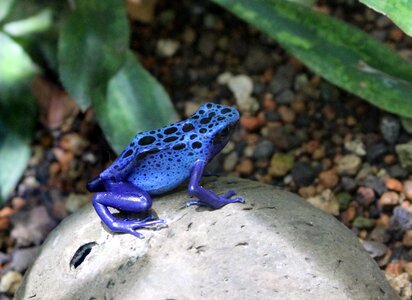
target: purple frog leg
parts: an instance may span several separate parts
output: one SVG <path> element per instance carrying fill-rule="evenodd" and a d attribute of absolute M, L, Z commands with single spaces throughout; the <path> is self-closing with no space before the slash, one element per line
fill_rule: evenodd
<path fill-rule="evenodd" d="M 117 182 L 119 183 L 109 183 L 105 184 L 106 190 L 105 192 L 99 192 L 95 194 L 92 201 L 97 213 L 103 222 L 114 232 L 129 233 L 139 238 L 144 238 L 144 235 L 136 231 L 136 229 L 161 224 L 165 224 L 165 221 L 160 219 L 154 220 L 154 216 L 150 216 L 144 219 L 127 220 L 119 220 L 115 218 L 108 208 L 108 207 L 112 207 L 121 211 L 139 213 L 144 213 L 148 212 L 152 205 L 152 201 L 149 194 L 129 183 Z"/>
<path fill-rule="evenodd" d="M 199 160 L 194 163 L 194 165 L 192 169 L 191 176 L 188 188 L 188 193 L 192 196 L 196 197 L 200 200 L 188 201 L 186 205 L 188 206 L 193 205 L 206 206 L 215 209 L 221 208 L 227 204 L 239 202 L 244 204 L 245 200 L 239 197 L 233 199 L 229 199 L 237 193 L 233 190 L 229 190 L 224 196 L 220 196 L 211 191 L 204 188 L 199 184 L 205 167 L 207 163 L 203 160 Z"/>

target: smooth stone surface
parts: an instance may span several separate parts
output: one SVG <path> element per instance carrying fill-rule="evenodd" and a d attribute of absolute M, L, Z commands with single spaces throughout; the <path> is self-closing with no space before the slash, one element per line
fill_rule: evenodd
<path fill-rule="evenodd" d="M 16 295 L 17 299 L 245 299 L 398 299 L 381 271 L 352 233 L 331 216 L 310 205 L 296 195 L 256 182 L 234 178 L 207 178 L 205 186 L 219 193 L 223 193 L 233 188 L 246 200 L 246 204 L 233 204 L 214 211 L 196 207 L 184 207 L 188 198 L 186 189 L 155 199 L 153 207 L 157 214 L 168 221 L 168 227 L 157 230 L 140 230 L 147 238 L 140 240 L 129 234 L 112 234 L 101 222 L 90 205 L 66 219 L 50 234 L 34 264 L 25 276 L 23 282 Z M 78 267 L 74 268 L 72 259 L 77 250 Z"/>

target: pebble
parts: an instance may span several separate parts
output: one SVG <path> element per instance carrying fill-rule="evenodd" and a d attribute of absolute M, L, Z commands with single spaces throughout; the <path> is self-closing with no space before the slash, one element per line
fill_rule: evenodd
<path fill-rule="evenodd" d="M 365 250 L 369 253 L 372 258 L 379 258 L 385 255 L 387 250 L 388 250 L 388 247 L 382 243 L 374 241 L 363 241 L 362 244 Z"/>
<path fill-rule="evenodd" d="M 294 181 L 297 186 L 306 186 L 312 184 L 316 177 L 316 172 L 308 162 L 298 162 L 294 164 L 294 165 L 291 172 L 292 172 L 292 176 Z"/>
<path fill-rule="evenodd" d="M 305 112 L 306 110 L 306 105 L 303 99 L 297 99 L 291 103 L 291 107 L 294 112 L 298 114 L 301 114 Z"/>
<path fill-rule="evenodd" d="M 403 237 L 403 241 L 402 239 L 403 244 L 407 247 L 412 248 L 412 229 L 410 229 L 406 231 Z"/>
<path fill-rule="evenodd" d="M 253 83 L 252 79 L 248 76 L 243 74 L 234 76 L 229 73 L 222 73 L 218 78 L 218 82 L 222 84 L 222 83 L 226 83 L 234 95 L 235 97 L 238 108 L 241 112 L 249 115 L 253 115 L 259 108 L 259 104 L 255 98 L 251 97 L 253 90 Z"/>
<path fill-rule="evenodd" d="M 370 162 L 374 162 L 382 158 L 389 150 L 388 146 L 385 143 L 381 142 L 383 143 L 377 143 L 366 148 L 366 159 Z"/>
<path fill-rule="evenodd" d="M 292 66 L 288 64 L 287 65 L 283 65 L 278 68 L 277 69 L 275 74 L 269 85 L 269 88 L 272 93 L 276 95 L 277 94 L 282 91 L 288 89 L 292 87 L 294 74 L 295 73 Z"/>
<path fill-rule="evenodd" d="M 393 144 L 398 140 L 401 126 L 398 118 L 391 116 L 386 116 L 381 119 L 380 126 L 380 130 L 384 138 L 389 144 Z"/>
<path fill-rule="evenodd" d="M 396 178 L 401 179 L 406 178 L 409 174 L 409 173 L 406 169 L 402 168 L 399 164 L 397 164 L 388 168 L 388 172 L 390 176 Z"/>
<path fill-rule="evenodd" d="M 9 295 L 13 295 L 16 291 L 18 287 L 19 287 L 22 280 L 22 276 L 19 272 L 13 271 L 9 271 L 1 277 L 0 282 L 0 291 Z"/>
<path fill-rule="evenodd" d="M 266 93 L 264 96 L 263 100 L 263 104 L 262 105 L 264 110 L 267 111 L 272 111 L 276 109 L 277 105 L 276 101 L 274 101 L 273 96 L 271 93 Z"/>
<path fill-rule="evenodd" d="M 314 206 L 330 214 L 334 215 L 338 215 L 339 213 L 339 204 L 335 196 L 332 191 L 333 190 L 327 189 L 326 189 L 319 195 L 312 197 L 308 198 L 307 201 L 308 202 Z"/>
<path fill-rule="evenodd" d="M 336 197 L 339 203 L 339 207 L 342 211 L 347 209 L 349 204 L 352 199 L 352 197 L 349 193 L 345 192 L 341 192 L 337 194 L 336 193 Z"/>
<path fill-rule="evenodd" d="M 280 150 L 287 151 L 291 150 L 294 146 L 296 146 L 300 144 L 300 142 L 295 133 L 294 135 L 285 130 L 285 126 L 278 128 L 269 128 L 268 131 L 267 138 L 274 144 L 275 148 L 279 149 Z"/>
<path fill-rule="evenodd" d="M 0 210 L 0 218 L 8 218 L 14 214 L 14 209 L 13 209 L 10 207 L 7 206 L 1 209 Z"/>
<path fill-rule="evenodd" d="M 267 159 L 273 154 L 274 150 L 274 145 L 268 140 L 265 139 L 257 143 L 252 157 L 257 160 L 262 159 Z"/>
<path fill-rule="evenodd" d="M 277 95 L 276 100 L 278 104 L 283 104 L 281 105 L 289 104 L 294 101 L 295 95 L 292 91 L 288 89 L 281 92 Z"/>
<path fill-rule="evenodd" d="M 398 193 L 391 191 L 386 191 L 388 192 L 384 192 L 379 199 L 378 202 L 379 207 L 383 209 L 390 207 L 392 207 L 399 204 L 400 200 L 400 197 Z"/>
<path fill-rule="evenodd" d="M 63 201 L 65 210 L 66 211 L 70 213 L 74 213 L 75 212 L 85 205 L 91 201 L 91 198 L 89 194 L 80 194 L 70 193 L 70 194 L 64 203 Z"/>
<path fill-rule="evenodd" d="M 387 189 L 399 192 L 402 192 L 403 190 L 403 186 L 402 182 L 394 178 L 387 178 L 385 182 L 385 184 Z M 412 191 L 412 183 L 411 185 L 411 193 Z M 411 195 L 412 197 L 412 194 Z"/>
<path fill-rule="evenodd" d="M 10 227 L 10 218 L 0 218 L 0 231 L 4 231 L 9 229 Z"/>
<path fill-rule="evenodd" d="M 259 118 L 251 116 L 241 116 L 240 121 L 241 126 L 247 130 L 248 131 L 255 131 L 257 130 L 263 125 L 261 121 Z"/>
<path fill-rule="evenodd" d="M 390 238 L 390 236 L 387 231 L 387 227 L 379 224 L 379 221 L 378 221 L 376 226 L 374 227 L 369 236 L 369 239 L 377 242 L 384 243 L 388 242 Z"/>
<path fill-rule="evenodd" d="M 247 158 L 242 158 L 236 167 L 236 172 L 237 172 L 241 175 L 249 175 L 253 172 L 254 166 L 254 165 L 251 159 Z"/>
<path fill-rule="evenodd" d="M 342 176 L 341 179 L 341 185 L 345 191 L 350 192 L 354 190 L 357 186 L 357 183 L 355 179 L 351 177 L 347 176 Z"/>
<path fill-rule="evenodd" d="M 324 145 L 320 145 L 317 149 L 316 148 L 312 155 L 312 158 L 317 161 L 318 160 L 320 160 L 324 158 L 325 156 L 325 147 Z"/>
<path fill-rule="evenodd" d="M 238 161 L 238 156 L 237 152 L 234 151 L 225 157 L 225 159 L 223 165 L 223 167 L 226 172 L 229 172 L 233 171 Z"/>
<path fill-rule="evenodd" d="M 284 121 L 286 123 L 293 123 L 296 117 L 295 113 L 293 110 L 286 106 L 283 105 L 279 107 L 278 111 L 283 122 Z"/>
<path fill-rule="evenodd" d="M 294 89 L 297 91 L 299 91 L 303 89 L 308 83 L 309 82 L 307 74 L 303 73 L 302 73 L 296 76 L 294 83 Z"/>
<path fill-rule="evenodd" d="M 402 231 L 406 231 L 407 230 L 412 229 L 412 211 L 408 209 L 401 206 L 398 206 L 394 208 L 392 217 L 390 221 L 391 227 L 396 230 Z"/>
<path fill-rule="evenodd" d="M 38 245 L 42 242 L 52 228 L 56 227 L 56 221 L 49 215 L 48 211 L 45 206 L 36 206 L 28 212 L 23 211 L 15 214 L 12 220 L 14 226 L 11 231 L 10 235 L 15 241 L 17 246 L 26 246 L 34 244 Z"/>
<path fill-rule="evenodd" d="M 410 260 L 409 262 L 405 262 L 403 267 L 406 272 L 408 273 L 410 279 L 411 277 L 412 279 L 412 263 Z"/>
<path fill-rule="evenodd" d="M 226 145 L 225 148 L 224 146 L 221 152 L 223 154 L 228 154 L 233 151 L 235 150 L 236 146 L 234 142 L 233 141 L 229 141 Z"/>
<path fill-rule="evenodd" d="M 274 61 L 269 53 L 263 49 L 256 47 L 252 47 L 254 48 L 251 48 L 244 63 L 247 70 L 252 73 L 257 73 L 262 72 L 266 69 L 271 67 L 272 66 Z"/>
<path fill-rule="evenodd" d="M 396 276 L 402 274 L 402 268 L 401 263 L 397 260 L 392 260 L 387 266 L 385 270 L 386 275 L 387 274 L 390 274 Z"/>
<path fill-rule="evenodd" d="M 358 202 L 362 205 L 362 206 L 367 207 L 375 200 L 375 193 L 373 189 L 369 187 L 366 187 L 362 186 L 358 188 L 356 197 Z"/>
<path fill-rule="evenodd" d="M 360 216 L 359 216 L 355 218 L 352 224 L 353 227 L 360 229 L 370 229 L 375 225 L 375 221 L 372 219 Z"/>
<path fill-rule="evenodd" d="M 272 156 L 268 173 L 274 177 L 278 177 L 286 175 L 292 168 L 294 163 L 294 155 L 290 154 L 277 153 Z"/>
<path fill-rule="evenodd" d="M 386 273 L 385 269 L 386 276 L 390 284 L 395 290 L 399 295 L 402 295 L 401 300 L 407 300 L 412 299 L 412 286 L 409 280 L 408 275 L 406 272 L 399 275 L 394 275 Z"/>
<path fill-rule="evenodd" d="M 216 48 L 217 42 L 216 36 L 214 33 L 210 32 L 205 32 L 207 33 L 202 34 L 199 40 L 197 50 L 203 55 L 208 58 L 211 57 L 214 52 Z"/>
<path fill-rule="evenodd" d="M 343 212 L 341 220 L 347 226 L 349 226 L 352 221 L 354 220 L 357 214 L 357 205 L 351 204 L 354 202 L 351 202 L 351 203 L 347 209 Z"/>
<path fill-rule="evenodd" d="M 14 271 L 23 272 L 29 267 L 38 253 L 40 248 L 41 247 L 35 246 L 37 247 L 22 248 L 16 249 L 12 254 L 12 258 L 11 262 L 8 267 Z"/>
<path fill-rule="evenodd" d="M 402 144 L 397 144 L 395 148 L 398 155 L 399 160 L 402 167 L 409 170 L 412 170 L 412 142 L 408 142 L 410 143 Z"/>
<path fill-rule="evenodd" d="M 405 195 L 407 199 L 412 200 L 412 180 L 405 180 L 403 186 Z"/>
<path fill-rule="evenodd" d="M 183 33 L 182 38 L 185 44 L 190 45 L 196 40 L 196 35 L 197 37 L 196 31 L 192 28 L 190 27 L 186 27 Z"/>
<path fill-rule="evenodd" d="M 15 197 L 11 199 L 11 204 L 14 210 L 17 211 L 21 210 L 26 204 L 26 200 L 24 198 L 20 197 Z"/>
<path fill-rule="evenodd" d="M 268 111 L 264 113 L 265 121 L 270 122 L 275 122 L 280 121 L 280 114 L 276 111 Z"/>
<path fill-rule="evenodd" d="M 316 188 L 312 185 L 304 187 L 300 187 L 298 191 L 299 195 L 305 199 L 307 199 L 316 195 Z"/>
<path fill-rule="evenodd" d="M 342 156 L 338 161 L 337 168 L 338 173 L 340 174 L 351 175 L 355 175 L 359 169 L 361 165 L 361 160 L 359 156 L 352 154 Z"/>
<path fill-rule="evenodd" d="M 367 175 L 364 181 L 364 184 L 367 186 L 372 188 L 378 195 L 382 195 L 387 189 L 386 186 L 384 182 L 380 177 L 371 175 Z"/>
<path fill-rule="evenodd" d="M 395 154 L 389 153 L 390 154 L 386 154 L 383 158 L 383 161 L 385 165 L 392 165 L 396 163 L 397 161 L 397 156 Z"/>
<path fill-rule="evenodd" d="M 156 49 L 156 53 L 161 57 L 171 57 L 176 53 L 180 46 L 180 42 L 176 40 L 170 39 L 159 39 L 157 40 Z"/>
<path fill-rule="evenodd" d="M 364 181 L 369 174 L 373 173 L 371 165 L 368 163 L 364 163 L 361 168 L 358 172 L 355 179 L 359 182 L 360 181 Z"/>
<path fill-rule="evenodd" d="M 352 153 L 357 155 L 358 156 L 362 156 L 366 155 L 365 145 L 364 144 L 360 138 L 357 138 L 357 139 L 345 142 L 344 145 L 345 149 Z"/>
<path fill-rule="evenodd" d="M 338 178 L 337 172 L 335 168 L 329 170 L 321 172 L 319 175 L 319 181 L 322 186 L 326 188 L 333 188 L 337 185 L 339 181 L 339 176 Z"/>

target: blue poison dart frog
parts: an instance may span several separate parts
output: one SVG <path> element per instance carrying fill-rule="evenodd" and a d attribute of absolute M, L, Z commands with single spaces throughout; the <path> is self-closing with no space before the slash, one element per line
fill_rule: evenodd
<path fill-rule="evenodd" d="M 239 119 L 239 113 L 235 108 L 211 103 L 205 103 L 192 116 L 187 119 L 156 130 L 138 133 L 127 147 L 112 164 L 97 177 L 88 182 L 87 189 L 91 192 L 96 192 L 92 201 L 96 211 L 103 222 L 114 232 L 130 233 L 140 238 L 145 237 L 135 229 L 166 223 L 163 219 L 156 219 L 152 216 L 143 219 L 125 220 L 116 219 L 107 207 L 111 207 L 125 212 L 148 213 L 152 205 L 151 196 L 160 195 L 172 190 L 189 178 L 188 193 L 199 200 L 189 201 L 186 205 L 196 205 L 205 206 L 216 209 L 230 203 L 239 202 L 244 203 L 244 198 L 230 198 L 236 194 L 232 189 L 222 196 L 204 188 L 199 184 L 206 165 L 227 143 Z"/>

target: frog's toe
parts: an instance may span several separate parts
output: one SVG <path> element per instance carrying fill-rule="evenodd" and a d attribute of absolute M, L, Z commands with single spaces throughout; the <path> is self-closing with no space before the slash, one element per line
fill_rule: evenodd
<path fill-rule="evenodd" d="M 190 200 L 186 202 L 186 206 L 188 207 L 194 205 L 201 206 L 205 205 L 200 201 L 196 200 Z"/>
<path fill-rule="evenodd" d="M 227 199 L 230 200 L 230 203 L 245 203 L 245 199 L 240 197 L 239 197 L 232 199 Z"/>
<path fill-rule="evenodd" d="M 127 233 L 129 233 L 135 236 L 140 239 L 144 239 L 145 237 L 144 235 L 132 229 L 128 230 Z"/>
<path fill-rule="evenodd" d="M 222 197 L 227 199 L 230 198 L 235 195 L 236 195 L 236 191 L 234 190 L 230 190 Z"/>

